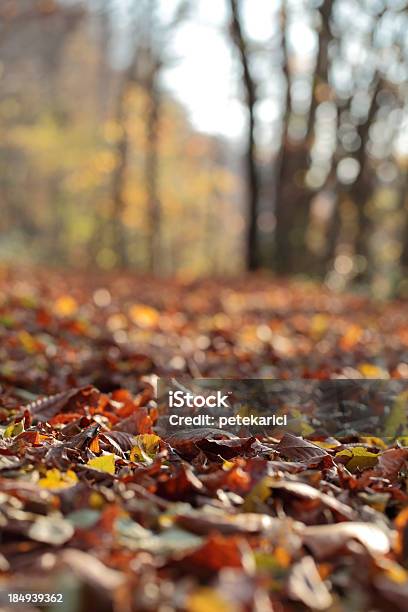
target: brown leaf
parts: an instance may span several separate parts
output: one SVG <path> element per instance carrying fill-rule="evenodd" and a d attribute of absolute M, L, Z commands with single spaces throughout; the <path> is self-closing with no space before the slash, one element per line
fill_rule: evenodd
<path fill-rule="evenodd" d="M 80 410 L 86 405 L 90 405 L 97 404 L 100 396 L 100 392 L 92 386 L 89 386 L 78 389 L 74 389 L 51 396 L 42 398 L 28 404 L 25 408 L 31 412 L 33 419 L 33 423 L 37 423 L 43 421 L 47 421 L 58 413 L 66 411 L 72 412 Z"/>
<path fill-rule="evenodd" d="M 254 513 L 246 513 L 223 515 L 216 513 L 199 511 L 192 513 L 177 516 L 176 522 L 184 528 L 197 534 L 202 535 L 214 531 L 216 531 L 225 535 L 236 533 L 257 533 L 274 530 L 275 532 L 279 531 L 281 525 L 281 521 L 266 514 Z"/>
<path fill-rule="evenodd" d="M 323 457 L 330 454 L 327 451 L 312 443 L 290 433 L 285 433 L 280 441 L 275 448 L 281 454 L 288 459 L 302 461 L 317 457 Z"/>
<path fill-rule="evenodd" d="M 303 527 L 300 531 L 301 536 L 305 545 L 310 548 L 315 557 L 322 559 L 330 557 L 339 553 L 347 544 L 351 540 L 358 540 L 372 555 L 384 555 L 388 553 L 390 549 L 390 535 L 375 525 L 361 522 L 345 522 L 340 524 L 311 526 Z"/>
<path fill-rule="evenodd" d="M 243 456 L 250 451 L 253 444 L 257 442 L 256 438 L 252 437 L 246 438 L 237 438 L 225 440 L 203 439 L 196 442 L 196 446 L 208 454 L 212 455 L 219 456 L 225 459 L 230 459 L 238 455 Z"/>
<path fill-rule="evenodd" d="M 146 433 L 151 433 L 153 424 L 151 419 L 146 408 L 137 408 L 131 415 L 124 419 L 118 422 L 112 429 L 112 431 L 117 431 L 124 432 L 130 434 L 136 435 Z"/>
<path fill-rule="evenodd" d="M 184 456 L 190 458 L 194 457 L 199 454 L 200 450 L 198 446 L 198 443 L 211 440 L 237 440 L 239 445 L 239 438 L 233 434 L 222 430 L 203 428 L 200 429 L 186 430 L 179 431 L 166 437 L 168 444 Z"/>
<path fill-rule="evenodd" d="M 267 486 L 274 489 L 279 489 L 302 498 L 313 500 L 319 500 L 326 506 L 348 520 L 352 520 L 356 518 L 356 512 L 349 506 L 343 503 L 336 498 L 313 487 L 309 484 L 297 481 L 282 480 L 268 479 L 268 483 Z"/>
<path fill-rule="evenodd" d="M 99 439 L 102 444 L 102 448 L 105 450 L 114 450 L 116 454 L 120 456 L 124 456 L 123 453 L 131 450 L 134 445 L 135 437 L 133 434 L 123 431 L 105 431 L 100 433 Z"/>
<path fill-rule="evenodd" d="M 249 560 L 250 552 L 243 539 L 238 536 L 229 537 L 217 534 L 209 535 L 208 540 L 199 548 L 193 552 L 186 555 L 181 561 L 182 568 L 193 568 L 199 574 L 215 573 L 219 571 L 223 568 L 243 568 Z"/>
<path fill-rule="evenodd" d="M 378 456 L 378 464 L 376 467 L 375 471 L 380 473 L 382 477 L 390 479 L 392 481 L 396 479 L 399 473 L 408 460 L 408 448 L 395 448 L 384 451 Z"/>

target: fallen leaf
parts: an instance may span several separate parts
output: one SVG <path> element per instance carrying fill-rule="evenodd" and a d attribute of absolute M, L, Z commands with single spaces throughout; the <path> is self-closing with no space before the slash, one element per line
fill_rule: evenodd
<path fill-rule="evenodd" d="M 156 326 L 160 318 L 160 315 L 158 311 L 150 306 L 143 304 L 135 304 L 129 309 L 129 314 L 132 321 L 137 325 L 143 328 L 151 328 Z"/>
<path fill-rule="evenodd" d="M 64 519 L 50 516 L 41 516 L 34 521 L 28 530 L 27 534 L 30 538 L 39 542 L 43 542 L 57 546 L 62 545 L 72 538 L 74 530 L 71 524 Z"/>
<path fill-rule="evenodd" d="M 408 448 L 396 448 L 383 451 L 385 452 L 379 453 L 378 462 L 376 469 L 381 475 L 383 477 L 393 480 L 397 478 L 404 465 L 406 465 L 408 460 Z"/>
<path fill-rule="evenodd" d="M 319 559 L 327 558 L 339 553 L 350 540 L 356 540 L 362 544 L 372 555 L 386 555 L 391 548 L 390 537 L 386 532 L 375 525 L 361 522 L 346 522 L 330 525 L 306 526 L 299 530 L 304 543 L 307 547 L 311 549 L 315 557 Z"/>
<path fill-rule="evenodd" d="M 115 472 L 115 458 L 114 454 L 107 454 L 89 460 L 87 464 L 90 467 L 101 472 L 109 473 L 113 475 Z"/>
<path fill-rule="evenodd" d="M 343 457 L 347 459 L 346 464 L 346 468 L 352 472 L 365 470 L 374 466 L 378 463 L 379 454 L 371 452 L 364 447 L 357 446 L 350 449 L 345 449 L 336 453 L 336 458 Z"/>
<path fill-rule="evenodd" d="M 142 461 L 147 463 L 151 463 L 158 452 L 160 448 L 161 438 L 155 434 L 141 434 L 135 437 L 135 446 L 131 449 L 130 456 L 130 461 Z"/>
<path fill-rule="evenodd" d="M 300 461 L 310 459 L 316 457 L 322 457 L 328 455 L 327 451 L 319 446 L 292 434 L 286 432 L 278 444 L 277 444 L 276 449 L 281 454 L 288 459 L 293 460 L 298 460 Z"/>
<path fill-rule="evenodd" d="M 310 609 L 317 610 L 326 610 L 333 602 L 332 596 L 320 576 L 313 558 L 309 556 L 305 556 L 292 567 L 288 581 L 288 593 L 290 598 L 300 601 Z"/>
<path fill-rule="evenodd" d="M 39 486 L 46 489 L 56 490 L 68 487 L 75 485 L 78 481 L 76 474 L 71 469 L 66 472 L 61 472 L 58 468 L 54 468 L 47 471 L 45 477 L 41 478 L 38 482 Z"/>
<path fill-rule="evenodd" d="M 203 587 L 198 589 L 187 598 L 186 607 L 187 612 L 236 612 L 236 608 L 222 597 L 222 595 L 212 588 L 208 587 Z"/>
<path fill-rule="evenodd" d="M 205 534 L 211 531 L 216 531 L 223 534 L 242 533 L 255 533 L 266 532 L 279 531 L 280 527 L 280 521 L 265 514 L 252 513 L 228 514 L 204 512 L 205 511 L 197 511 L 186 514 L 181 514 L 176 517 L 176 522 L 184 528 L 198 534 Z"/>
<path fill-rule="evenodd" d="M 78 305 L 76 301 L 72 296 L 68 295 L 62 295 L 54 302 L 53 309 L 54 313 L 58 316 L 63 317 L 69 317 L 73 315 L 77 311 Z"/>

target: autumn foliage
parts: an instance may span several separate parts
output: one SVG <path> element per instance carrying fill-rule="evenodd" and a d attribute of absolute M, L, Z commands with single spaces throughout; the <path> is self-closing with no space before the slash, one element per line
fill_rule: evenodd
<path fill-rule="evenodd" d="M 45 273 L 2 273 L 0 318 L 1 349 L 0 458 L 1 534 L 0 561 L 4 591 L 62 592 L 69 610 L 186 610 L 190 612 L 311 609 L 332 610 L 407 609 L 408 530 L 406 392 L 389 424 L 388 436 L 359 436 L 350 424 L 349 432 L 335 438 L 317 434 L 312 414 L 297 434 L 240 436 L 203 429 L 166 435 L 158 428 L 160 408 L 154 394 L 156 375 L 190 378 L 198 376 L 296 378 L 406 378 L 407 312 L 402 303 L 375 304 L 357 296 L 336 296 L 311 285 L 276 284 L 260 277 L 243 281 L 161 282 L 127 276 L 82 278 Z"/>

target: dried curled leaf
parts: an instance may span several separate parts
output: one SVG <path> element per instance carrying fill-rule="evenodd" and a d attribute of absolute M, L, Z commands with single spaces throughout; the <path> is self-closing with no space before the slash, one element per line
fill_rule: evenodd
<path fill-rule="evenodd" d="M 368 551 L 374 555 L 384 555 L 388 553 L 391 547 L 390 535 L 383 529 L 373 524 L 369 524 L 361 522 L 346 522 L 338 524 L 310 526 L 304 527 L 300 531 L 304 544 L 311 549 L 316 558 L 325 558 L 339 553 L 350 540 L 356 540 L 362 544 Z"/>
<path fill-rule="evenodd" d="M 378 462 L 377 469 L 382 476 L 392 480 L 396 478 L 403 467 L 407 464 L 408 458 L 408 448 L 393 448 L 385 451 L 378 456 Z"/>
<path fill-rule="evenodd" d="M 281 440 L 275 448 L 286 458 L 292 460 L 298 460 L 300 461 L 310 459 L 316 457 L 323 457 L 328 455 L 327 451 L 319 446 L 308 441 L 302 438 L 289 433 L 285 433 Z"/>

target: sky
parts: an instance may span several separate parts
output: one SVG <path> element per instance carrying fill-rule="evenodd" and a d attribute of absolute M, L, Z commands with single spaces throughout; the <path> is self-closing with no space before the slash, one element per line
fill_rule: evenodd
<path fill-rule="evenodd" d="M 243 108 L 237 99 L 236 82 L 233 75 L 236 68 L 231 47 L 227 43 L 225 31 L 225 3 L 221 0 L 199 0 L 193 18 L 179 28 L 174 37 L 172 51 L 176 57 L 180 58 L 175 66 L 164 75 L 164 83 L 187 106 L 191 120 L 198 129 L 206 132 L 222 134 L 231 137 L 237 137 L 241 134 L 245 118 Z"/>
<path fill-rule="evenodd" d="M 236 78 L 238 67 L 234 50 L 228 38 L 229 11 L 226 0 L 196 0 L 190 19 L 176 30 L 171 51 L 179 60 L 175 67 L 167 72 L 164 79 L 166 85 L 186 106 L 195 127 L 205 132 L 219 134 L 236 139 L 242 135 L 246 119 L 245 111 L 241 102 L 240 80 Z M 252 0 L 243 4 L 245 30 L 251 40 L 268 45 L 277 22 L 277 17 L 280 6 L 279 0 Z M 298 20 L 290 31 L 290 42 L 305 54 L 313 54 L 315 50 L 315 35 L 307 23 Z M 257 109 L 261 122 L 269 126 L 278 119 L 279 107 L 271 92 L 262 92 L 272 94 L 264 96 Z M 273 86 L 270 72 L 263 81 Z M 169 6 L 175 0 L 167 0 Z M 265 65 L 266 70 L 272 68 Z"/>
<path fill-rule="evenodd" d="M 229 8 L 227 0 L 193 0 L 189 18 L 176 28 L 166 51 L 172 60 L 172 66 L 163 72 L 163 82 L 166 88 L 183 103 L 195 128 L 201 131 L 224 136 L 238 141 L 245 132 L 246 115 L 242 100 L 242 81 L 236 76 L 240 68 L 228 35 Z M 271 141 L 277 136 L 274 126 L 279 123 L 280 104 L 277 92 L 284 91 L 284 86 L 274 77 L 271 59 L 274 54 L 267 52 L 259 66 L 263 88 L 256 110 L 260 125 L 260 131 L 257 135 L 259 143 L 268 145 L 267 138 Z M 244 28 L 250 39 L 270 47 L 273 34 L 277 27 L 281 0 L 250 0 L 243 3 Z M 302 0 L 288 0 L 291 7 L 292 21 L 289 30 L 289 45 L 300 63 L 307 67 L 315 56 L 317 41 L 315 30 L 307 21 Z M 124 32 L 129 21 L 129 7 L 135 6 L 133 0 L 112 0 L 118 8 L 119 21 Z M 158 0 L 162 18 L 165 23 L 181 0 Z M 403 150 L 407 149 L 406 111 L 398 144 Z M 301 80 L 293 86 L 292 96 L 295 102 L 296 95 L 306 90 Z M 98 4 L 106 0 L 90 0 Z M 356 58 L 361 56 L 356 52 Z"/>
<path fill-rule="evenodd" d="M 239 81 L 236 77 L 238 66 L 228 35 L 227 27 L 229 12 L 226 0 L 194 0 L 189 18 L 175 30 L 168 52 L 170 56 L 177 58 L 172 67 L 164 72 L 163 81 L 165 85 L 185 106 L 193 124 L 198 130 L 236 139 L 242 135 L 245 122 L 245 112 L 240 100 Z M 279 0 L 252 0 L 244 5 L 245 11 L 244 16 L 247 31 L 253 39 L 262 42 L 270 39 L 273 23 L 273 15 L 279 8 Z M 167 12 L 171 14 L 174 6 L 178 5 L 178 0 L 161 0 L 162 13 Z M 276 109 L 266 103 L 259 111 L 268 119 L 276 115 Z M 125 18 L 130 0 L 116 0 Z"/>

